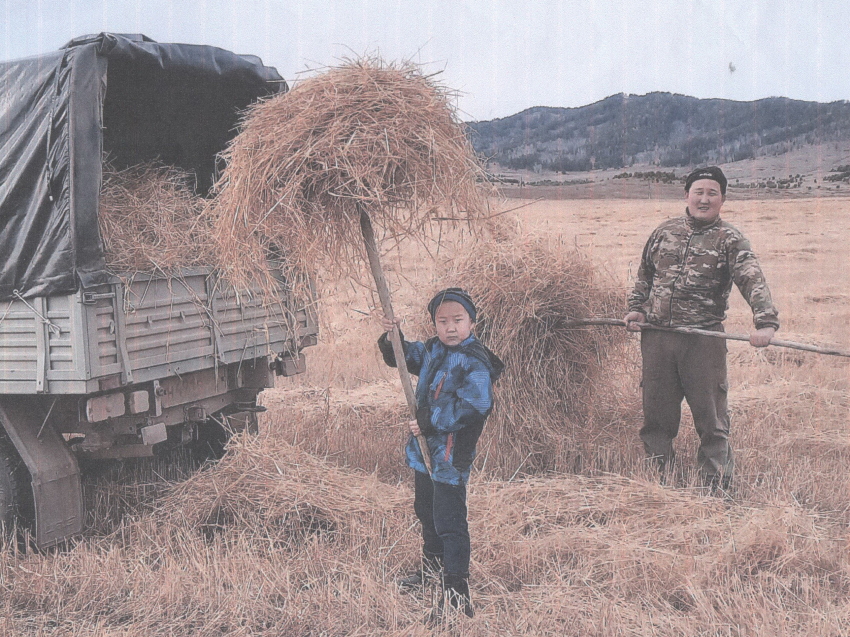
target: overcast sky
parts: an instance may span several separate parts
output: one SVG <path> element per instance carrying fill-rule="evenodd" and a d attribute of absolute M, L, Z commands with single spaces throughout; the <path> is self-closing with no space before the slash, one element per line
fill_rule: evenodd
<path fill-rule="evenodd" d="M 461 93 L 458 103 L 465 119 L 490 119 L 509 115 L 532 106 L 582 106 L 619 92 L 638 94 L 662 90 L 694 96 L 750 100 L 771 96 L 822 101 L 850 99 L 850 0 L 833 0 L 345 0 L 0 0 L 2 15 L 0 46 L 3 60 L 29 56 L 56 49 L 78 35 L 101 32 L 142 33 L 158 41 L 210 44 L 234 51 L 259 55 L 290 81 L 304 71 L 334 63 L 344 56 L 378 52 L 386 59 L 410 59 L 427 65 L 428 70 L 443 70 L 442 82 Z"/>

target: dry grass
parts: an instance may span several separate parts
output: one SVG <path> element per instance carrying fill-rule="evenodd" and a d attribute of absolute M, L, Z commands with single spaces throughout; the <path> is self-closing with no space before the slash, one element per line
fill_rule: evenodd
<path fill-rule="evenodd" d="M 490 241 L 477 244 L 455 261 L 447 279 L 467 288 L 482 311 L 476 330 L 483 341 L 504 360 L 507 369 L 497 388 L 498 408 L 489 422 L 482 445 L 490 470 L 502 478 L 572 468 L 584 452 L 575 435 L 578 427 L 582 439 L 587 440 L 594 401 L 610 389 L 609 371 L 623 368 L 623 330 L 585 329 L 567 326 L 567 322 L 577 318 L 612 315 L 622 307 L 622 293 L 612 280 L 603 278 L 584 255 L 563 245 L 537 236 L 519 235 L 501 227 Z"/>
<path fill-rule="evenodd" d="M 429 635 L 420 622 L 429 605 L 427 597 L 400 594 L 394 580 L 412 566 L 419 549 L 408 487 L 384 484 L 373 475 L 337 468 L 284 442 L 273 428 L 262 438 L 238 441 L 221 463 L 191 478 L 123 522 L 111 535 L 86 540 L 69 551 L 42 555 L 5 550 L 0 567 L 2 634 L 81 635 Z M 846 534 L 828 518 L 789 504 L 734 504 L 621 476 L 566 476 L 517 482 L 474 482 L 470 490 L 474 598 L 480 613 L 450 634 L 565 635 L 841 635 L 847 627 L 847 596 L 850 591 Z"/>
<path fill-rule="evenodd" d="M 106 161 L 100 200 L 99 220 L 107 267 L 117 274 L 142 273 L 172 275 L 182 268 L 214 266 L 216 262 L 211 243 L 211 228 L 203 213 L 206 203 L 204 199 L 194 194 L 193 176 L 176 168 L 154 162 L 137 165 L 120 171 L 113 169 Z"/>
<path fill-rule="evenodd" d="M 214 228 L 206 211 L 208 202 L 194 192 L 194 175 L 157 162 L 144 163 L 118 171 L 105 161 L 99 213 L 100 230 L 104 245 L 104 257 L 108 269 L 125 282 L 127 291 L 132 280 L 139 274 L 161 277 L 171 280 L 181 278 L 187 269 L 198 268 L 216 271 L 219 293 L 250 297 L 261 294 L 264 308 L 269 315 L 286 322 L 294 334 L 296 324 L 295 309 L 313 308 L 316 296 L 303 277 L 291 272 L 285 278 L 277 262 L 271 259 L 263 261 L 262 267 L 267 278 L 263 286 L 239 287 L 225 277 L 228 269 L 222 266 L 214 246 Z M 201 312 L 208 313 L 201 298 L 193 298 Z"/>
<path fill-rule="evenodd" d="M 478 616 L 445 634 L 482 635 L 844 636 L 850 633 L 850 488 L 847 414 L 850 407 L 850 377 L 844 360 L 776 350 L 754 351 L 744 344 L 729 343 L 732 443 L 739 457 L 735 500 L 708 498 L 689 480 L 697 442 L 687 412 L 677 444 L 682 470 L 674 485 L 662 487 L 644 470 L 637 434 L 639 423 L 637 341 L 630 337 L 593 383 L 596 390 L 576 415 L 565 415 L 560 444 L 548 429 L 550 443 L 587 451 L 560 472 L 509 480 L 492 479 L 498 448 L 491 446 L 485 470 L 474 474 L 469 495 L 473 555 L 471 583 Z M 392 374 L 379 365 L 374 342 L 380 326 L 351 309 L 369 310 L 369 297 L 360 290 L 353 296 L 327 297 L 322 309 L 352 362 L 329 347 L 308 352 L 313 375 L 263 395 L 269 409 L 259 438 L 238 440 L 223 461 L 168 489 L 122 490 L 124 517 L 69 550 L 42 555 L 6 548 L 0 555 L 0 635 L 429 635 L 419 621 L 431 604 L 428 596 L 400 595 L 394 581 L 418 559 L 419 543 L 407 470 L 401 464 L 403 400 Z M 841 205 L 830 209 L 801 202 L 772 237 L 766 207 L 738 206 L 739 224 L 755 243 L 788 329 L 798 338 L 846 344 L 850 300 L 840 296 L 850 283 L 846 264 L 850 223 Z M 564 236 L 565 245 L 581 244 L 596 267 L 609 262 L 615 272 L 626 273 L 650 230 L 668 211 L 650 202 L 596 202 L 535 206 L 522 213 L 528 225 Z M 405 317 L 417 313 L 442 278 L 424 266 L 400 293 Z M 782 255 L 786 243 L 810 249 L 823 277 Z M 747 331 L 747 309 L 736 302 L 730 313 L 730 331 Z M 518 452 L 531 452 L 536 441 L 518 438 Z M 357 378 L 339 370 L 356 367 Z M 412 249 L 405 258 L 422 260 Z"/>
<path fill-rule="evenodd" d="M 362 209 L 386 237 L 421 236 L 435 214 L 471 220 L 481 215 L 486 204 L 476 182 L 482 173 L 452 105 L 450 92 L 413 64 L 391 64 L 374 57 L 350 61 L 297 83 L 291 91 L 252 106 L 241 131 L 224 154 L 227 166 L 214 189 L 217 195 L 211 202 L 219 260 L 236 283 L 263 279 L 266 254 L 282 254 L 291 267 L 313 273 L 318 263 L 337 274 L 350 275 L 365 258 L 359 224 Z"/>
<path fill-rule="evenodd" d="M 404 605 L 397 594 L 385 593 L 389 570 L 408 558 L 409 551 L 392 547 L 404 534 L 403 495 L 373 479 L 342 473 L 282 442 L 269 437 L 242 442 L 221 464 L 184 482 L 135 519 L 129 518 L 110 536 L 85 541 L 69 551 L 42 556 L 5 551 L 0 567 L 2 589 L 0 634 L 20 634 L 30 629 L 35 634 L 80 635 L 277 635 L 348 634 L 374 622 L 391 627 L 401 625 Z M 329 603 L 343 603 L 336 613 L 325 613 Z"/>

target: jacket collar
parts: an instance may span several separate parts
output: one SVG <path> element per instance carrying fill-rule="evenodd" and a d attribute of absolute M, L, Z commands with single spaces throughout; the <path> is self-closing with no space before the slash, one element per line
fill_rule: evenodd
<path fill-rule="evenodd" d="M 685 217 L 689 228 L 695 231 L 703 231 L 718 226 L 721 222 L 721 216 L 719 215 L 714 221 L 707 223 L 702 222 L 693 217 L 686 206 Z"/>
<path fill-rule="evenodd" d="M 441 342 L 438 337 L 434 336 L 426 342 L 426 347 L 431 347 L 431 343 L 437 344 L 442 350 L 445 353 L 456 351 L 461 351 L 478 359 L 486 365 L 490 372 L 492 382 L 495 382 L 501 375 L 505 368 L 505 364 L 499 357 L 480 342 L 473 333 L 469 337 L 456 346 L 448 347 Z"/>

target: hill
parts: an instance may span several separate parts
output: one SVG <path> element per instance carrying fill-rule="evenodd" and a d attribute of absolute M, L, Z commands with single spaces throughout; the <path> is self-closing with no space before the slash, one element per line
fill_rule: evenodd
<path fill-rule="evenodd" d="M 850 139 L 850 101 L 820 103 L 774 97 L 748 102 L 719 99 L 699 99 L 677 94 L 656 92 L 641 96 L 618 94 L 586 106 L 574 108 L 535 107 L 505 118 L 470 123 L 471 137 L 476 150 L 493 163 L 508 169 L 565 172 L 625 168 L 633 165 L 656 166 L 668 168 L 704 164 L 722 164 L 765 156 L 778 155 L 809 146 Z"/>

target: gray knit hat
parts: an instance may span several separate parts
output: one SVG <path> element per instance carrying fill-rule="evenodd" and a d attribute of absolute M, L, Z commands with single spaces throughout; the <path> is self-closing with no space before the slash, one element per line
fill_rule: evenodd
<path fill-rule="evenodd" d="M 449 301 L 454 301 L 460 303 L 468 313 L 472 321 L 475 322 L 477 313 L 476 307 L 472 299 L 466 291 L 461 288 L 453 287 L 441 291 L 436 294 L 428 304 L 427 309 L 433 321 L 435 320 L 435 315 L 438 307 L 443 303 Z"/>

